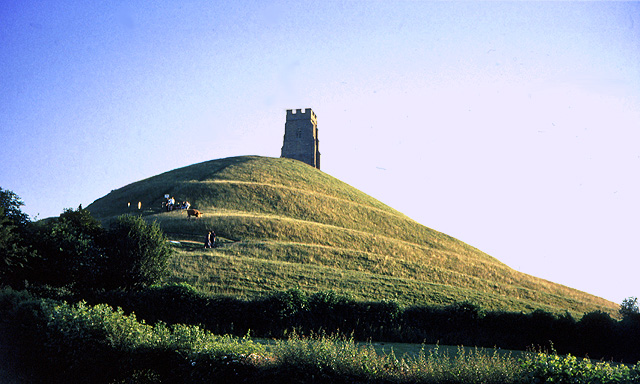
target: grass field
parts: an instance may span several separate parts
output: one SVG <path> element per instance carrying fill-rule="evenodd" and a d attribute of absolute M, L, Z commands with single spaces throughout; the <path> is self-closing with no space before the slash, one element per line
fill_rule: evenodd
<path fill-rule="evenodd" d="M 176 254 L 171 262 L 172 269 L 171 282 L 186 282 L 205 292 L 224 293 L 247 297 L 278 290 L 297 288 L 311 292 L 334 290 L 357 299 L 376 300 L 396 300 L 402 304 L 446 304 L 468 300 L 486 309 L 528 312 L 537 309 L 560 313 L 567 311 L 577 314 L 598 310 L 613 313 L 619 308 L 616 304 L 583 292 L 515 271 L 498 260 L 463 242 L 420 224 L 394 209 L 321 171 L 294 160 L 248 156 L 214 160 L 170 171 L 120 188 L 97 200 L 88 207 L 92 214 L 106 223 L 120 214 L 141 214 L 150 221 L 156 221 L 176 244 Z M 164 212 L 160 206 L 166 193 L 180 201 L 187 200 L 204 214 L 203 218 L 188 220 L 185 211 Z M 207 230 L 216 230 L 220 247 L 209 250 L 202 249 L 202 240 Z"/>

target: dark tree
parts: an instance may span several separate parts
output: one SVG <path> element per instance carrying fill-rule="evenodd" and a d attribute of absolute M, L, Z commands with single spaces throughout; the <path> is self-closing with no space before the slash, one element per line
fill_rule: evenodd
<path fill-rule="evenodd" d="M 129 216 L 125 215 L 118 218 L 111 226 L 103 240 L 108 250 L 108 274 L 107 279 L 112 288 L 136 289 L 148 286 L 160 281 L 168 273 L 168 260 L 173 251 L 169 244 L 167 239 L 157 223 L 147 224 L 140 216 Z"/>
<path fill-rule="evenodd" d="M 631 315 L 640 313 L 640 310 L 638 306 L 638 297 L 629 297 L 624 299 L 621 305 L 620 304 L 619 312 L 622 317 L 625 318 Z"/>
<path fill-rule="evenodd" d="M 34 255 L 25 240 L 31 223 L 28 216 L 20 210 L 24 203 L 14 192 L 0 188 L 0 284 L 13 285 L 20 284 L 27 276 L 28 265 Z"/>
<path fill-rule="evenodd" d="M 34 269 L 34 279 L 39 283 L 58 286 L 98 287 L 106 265 L 105 251 L 98 243 L 98 239 L 104 236 L 104 230 L 99 222 L 91 216 L 89 212 L 80 206 L 77 210 L 67 209 L 57 218 L 37 223 L 33 232 L 33 242 L 41 258 Z"/>
<path fill-rule="evenodd" d="M 0 205 L 4 210 L 3 216 L 7 218 L 11 224 L 19 228 L 26 227 L 30 222 L 29 216 L 20 209 L 25 204 L 18 195 L 9 190 L 3 190 L 0 186 Z"/>

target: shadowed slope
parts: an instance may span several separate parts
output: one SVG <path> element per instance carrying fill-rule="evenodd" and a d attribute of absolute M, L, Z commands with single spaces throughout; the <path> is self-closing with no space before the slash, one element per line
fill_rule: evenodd
<path fill-rule="evenodd" d="M 149 220 L 156 220 L 172 239 L 182 241 L 174 263 L 174 280 L 189 282 L 203 290 L 249 295 L 270 290 L 297 287 L 312 291 L 334 289 L 360 298 L 375 299 L 396 299 L 404 303 L 446 303 L 469 300 L 489 309 L 522 310 L 546 309 L 551 311 L 580 313 L 597 309 L 612 312 L 616 305 L 603 299 L 515 271 L 496 259 L 456 239 L 424 226 L 356 189 L 314 168 L 293 160 L 249 156 L 214 160 L 170 171 L 123 187 L 92 203 L 88 208 L 97 218 L 105 221 L 124 213 L 144 214 Z M 160 207 L 164 194 L 170 194 L 180 201 L 187 200 L 204 214 L 203 219 L 187 220 L 185 211 L 164 212 Z M 212 250 L 202 250 L 200 239 L 212 228 L 222 240 L 222 246 Z M 138 200 L 143 208 L 137 211 Z"/>

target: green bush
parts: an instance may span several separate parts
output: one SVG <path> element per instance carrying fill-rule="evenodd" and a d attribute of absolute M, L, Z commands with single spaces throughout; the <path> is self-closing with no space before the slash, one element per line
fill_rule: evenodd
<path fill-rule="evenodd" d="M 527 356 L 522 362 L 522 367 L 525 374 L 526 383 L 551 383 L 584 384 L 627 384 L 638 383 L 640 380 L 640 363 L 632 367 L 625 365 L 615 365 L 605 362 L 594 362 L 586 358 L 579 359 L 572 355 L 560 356 L 555 353 L 550 354 L 542 353 L 536 353 Z"/>
<path fill-rule="evenodd" d="M 38 252 L 39 258 L 33 265 L 32 282 L 58 286 L 94 287 L 101 277 L 106 265 L 105 250 L 99 245 L 97 240 L 103 235 L 104 231 L 99 222 L 92 217 L 88 211 L 80 207 L 76 210 L 67 209 L 57 218 L 34 224 L 33 243 Z"/>
<path fill-rule="evenodd" d="M 135 314 L 126 315 L 122 309 L 114 309 L 104 304 L 92 306 L 82 302 L 73 305 L 47 300 L 34 298 L 21 292 L 5 289 L 0 291 L 0 337 L 0 344 L 21 351 L 20 363 L 31 376 L 31 382 L 68 383 L 107 383 L 139 377 L 161 378 L 167 382 L 182 382 L 188 377 L 208 375 L 209 382 L 220 369 L 225 369 L 230 358 L 265 354 L 265 347 L 250 340 L 226 336 L 217 336 L 199 327 L 179 324 L 170 326 L 160 322 L 152 326 L 138 320 Z"/>
<path fill-rule="evenodd" d="M 290 289 L 288 290 L 274 293 L 267 298 L 267 306 L 270 313 L 274 316 L 277 321 L 281 321 L 287 324 L 292 325 L 303 316 L 304 312 L 308 311 L 308 299 L 306 293 L 298 289 Z"/>
<path fill-rule="evenodd" d="M 114 287 L 129 289 L 136 289 L 152 285 L 160 281 L 168 272 L 168 260 L 173 251 L 168 242 L 167 238 L 156 223 L 148 224 L 139 216 L 132 216 L 124 215 L 119 217 L 110 227 L 103 241 L 108 253 L 108 262 L 107 281 Z"/>
<path fill-rule="evenodd" d="M 66 286 L 81 290 L 94 289 L 135 289 L 145 287 L 159 282 L 168 273 L 168 260 L 173 252 L 164 233 L 156 223 L 148 224 L 140 217 L 123 215 L 117 218 L 107 231 L 86 209 L 80 207 L 76 210 L 67 209 L 57 218 L 37 223 L 33 227 L 33 243 L 39 257 L 32 265 L 30 280 L 32 284 L 41 284 L 59 287 Z"/>
<path fill-rule="evenodd" d="M 139 217 L 131 216 L 120 216 L 108 230 L 103 229 L 100 223 L 85 209 L 80 206 L 77 210 L 67 209 L 57 218 L 39 223 L 35 226 L 34 243 L 41 258 L 35 265 L 33 277 L 34 282 L 56 286 L 73 286 L 79 288 L 138 288 L 157 283 L 167 272 L 167 262 L 172 252 L 166 237 L 155 223 L 150 225 Z"/>

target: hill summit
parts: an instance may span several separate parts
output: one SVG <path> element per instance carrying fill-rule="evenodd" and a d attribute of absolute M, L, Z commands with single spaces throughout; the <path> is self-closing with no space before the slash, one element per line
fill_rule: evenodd
<path fill-rule="evenodd" d="M 298 288 L 309 292 L 332 290 L 358 299 L 375 300 L 393 299 L 403 304 L 445 304 L 468 301 L 487 309 L 529 312 L 538 309 L 559 313 L 567 311 L 578 314 L 598 310 L 614 312 L 618 305 L 601 298 L 516 271 L 494 258 L 463 242 L 425 226 L 341 181 L 299 161 L 283 158 L 243 156 L 209 161 L 169 171 L 122 187 L 97 200 L 87 207 L 96 218 L 106 222 L 121 214 L 142 214 L 148 220 L 157 222 L 173 241 L 180 244 L 172 266 L 172 281 L 185 281 L 203 291 L 249 296 L 275 290 Z M 192 207 L 202 212 L 204 217 L 188 219 L 185 210 L 166 211 L 161 205 L 167 193 L 178 201 L 189 201 Z M 218 235 L 218 247 L 204 250 L 202 240 L 209 229 Z"/>

